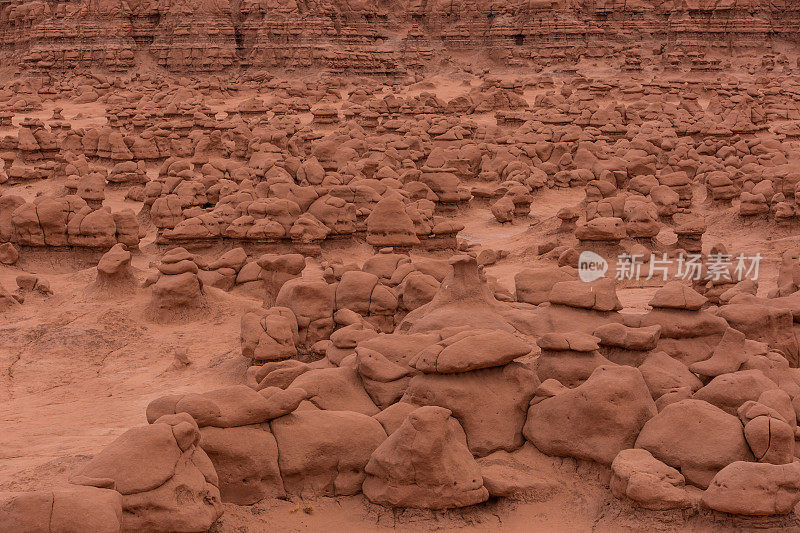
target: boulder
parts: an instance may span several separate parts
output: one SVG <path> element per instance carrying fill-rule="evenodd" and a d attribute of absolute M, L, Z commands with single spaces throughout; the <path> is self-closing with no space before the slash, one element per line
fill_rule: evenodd
<path fill-rule="evenodd" d="M 0 496 L 0 530 L 10 532 L 48 533 L 52 532 L 75 533 L 90 531 L 94 533 L 118 533 L 122 531 L 122 495 L 113 489 L 77 486 L 57 490 L 19 493 L 8 493 Z"/>
<path fill-rule="evenodd" d="M 278 361 L 291 358 L 298 354 L 296 345 L 299 341 L 298 325 L 294 313 L 288 308 L 275 306 L 268 309 L 262 308 L 246 312 L 242 317 L 241 324 L 241 335 L 242 355 L 258 361 Z"/>
<path fill-rule="evenodd" d="M 512 452 L 500 450 L 476 460 L 480 466 L 484 484 L 491 497 L 528 501 L 542 501 L 547 499 L 559 490 L 561 482 L 551 471 L 541 468 L 541 460 L 550 461 L 549 456 L 544 455 L 531 444 L 527 442 L 519 449 Z"/>
<path fill-rule="evenodd" d="M 800 500 L 800 462 L 780 465 L 737 461 L 728 465 L 717 473 L 702 496 L 702 502 L 704 506 L 718 511 L 741 515 L 759 516 L 789 514 Z"/>
<path fill-rule="evenodd" d="M 219 478 L 219 489 L 223 502 L 241 505 L 250 505 L 266 498 L 277 498 L 284 497 L 285 493 L 278 465 L 278 450 L 276 441 L 266 424 L 225 428 L 205 427 L 200 429 L 201 438 L 200 446 L 210 459 Z"/>
<path fill-rule="evenodd" d="M 507 332 L 498 330 L 467 330 L 448 337 L 436 344 L 427 347 L 417 354 L 409 363 L 412 367 L 426 373 L 457 373 L 504 365 L 531 352 L 531 346 L 519 338 Z"/>
<path fill-rule="evenodd" d="M 275 299 L 283 284 L 289 280 L 297 277 L 301 274 L 305 267 L 305 257 L 299 254 L 284 254 L 280 255 L 272 254 L 266 254 L 259 257 L 256 262 L 261 268 L 260 278 L 262 279 L 266 293 L 264 305 L 267 307 L 271 306 L 275 303 Z"/>
<path fill-rule="evenodd" d="M 301 374 L 311 369 L 309 364 L 292 359 L 266 363 L 260 366 L 253 366 L 249 367 L 246 373 L 247 385 L 256 390 L 261 390 L 268 387 L 274 387 L 284 389 L 289 386 L 294 379 Z"/>
<path fill-rule="evenodd" d="M 12 265 L 16 263 L 19 257 L 19 253 L 16 247 L 12 243 L 8 242 L 3 242 L 5 243 L 0 244 L 0 264 L 8 265 Z"/>
<path fill-rule="evenodd" d="M 591 309 L 597 311 L 615 311 L 622 308 L 616 293 L 614 279 L 601 279 L 588 283 L 579 280 L 559 282 L 553 285 L 548 298 L 551 304 L 557 304 L 584 309 Z"/>
<path fill-rule="evenodd" d="M 539 268 L 524 269 L 517 273 L 514 278 L 515 283 L 516 301 L 537 305 L 549 301 L 549 296 L 553 286 L 557 283 L 565 281 L 574 281 L 577 277 L 567 268 L 545 267 Z"/>
<path fill-rule="evenodd" d="M 745 334 L 732 328 L 728 328 L 709 359 L 690 364 L 689 369 L 696 374 L 703 376 L 714 377 L 729 373 L 736 372 L 747 359 L 748 355 L 746 351 L 745 342 Z"/>
<path fill-rule="evenodd" d="M 675 389 L 686 388 L 693 392 L 699 390 L 704 384 L 684 364 L 663 352 L 659 351 L 650 353 L 638 367 L 651 393 L 654 400 Z"/>
<path fill-rule="evenodd" d="M 623 366 L 599 366 L 584 383 L 573 389 L 565 390 L 530 406 L 523 433 L 537 448 L 547 454 L 592 460 L 609 465 L 621 450 L 633 447 L 639 432 L 646 422 L 657 414 L 656 406 L 639 371 L 634 368 Z"/>
<path fill-rule="evenodd" d="M 771 413 L 754 417 L 745 424 L 744 432 L 746 440 L 757 461 L 774 464 L 784 464 L 791 463 L 795 457 L 795 430 L 786 421 L 773 415 Z"/>
<path fill-rule="evenodd" d="M 222 512 L 217 475 L 209 458 L 199 445 L 200 435 L 197 425 L 189 415 L 183 414 L 164 416 L 151 425 L 128 430 L 84 465 L 70 481 L 75 484 L 114 489 L 122 495 L 122 530 L 163 532 L 178 531 L 205 531 L 218 519 Z"/>
<path fill-rule="evenodd" d="M 583 225 L 578 227 L 575 232 L 575 236 L 578 240 L 583 241 L 618 242 L 627 236 L 625 224 L 622 219 L 615 217 L 599 217 L 590 220 Z"/>
<path fill-rule="evenodd" d="M 17 295 L 13 295 L 6 289 L 0 283 L 0 313 L 20 308 L 20 302 L 22 299 Z"/>
<path fill-rule="evenodd" d="M 663 510 L 677 508 L 686 508 L 692 506 L 692 499 L 684 488 L 685 478 L 675 469 L 654 458 L 648 450 L 633 448 L 620 451 L 611 464 L 611 472 L 610 489 L 617 498 L 627 497 L 640 507 L 653 510 Z"/>
<path fill-rule="evenodd" d="M 447 408 L 461 424 L 465 431 L 469 448 L 474 455 L 483 456 L 500 449 L 513 450 L 523 445 L 522 428 L 525 422 L 528 405 L 539 383 L 535 373 L 521 363 L 513 362 L 503 366 L 455 374 L 422 374 L 412 378 L 402 398 L 403 402 L 418 406 L 434 405 Z"/>
<path fill-rule="evenodd" d="M 678 281 L 670 281 L 656 291 L 649 303 L 650 307 L 657 308 L 693 310 L 698 310 L 707 302 L 706 298 L 690 287 Z"/>
<path fill-rule="evenodd" d="M 301 402 L 308 397 L 308 393 L 302 389 L 284 390 L 274 387 L 264 387 L 258 392 L 245 385 L 235 385 L 198 394 L 193 393 L 163 396 L 152 401 L 147 407 L 146 414 L 148 421 L 152 423 L 161 416 L 181 413 L 185 413 L 192 417 L 200 427 L 216 427 L 225 428 L 259 424 L 275 418 L 283 416 L 295 410 Z"/>
<path fill-rule="evenodd" d="M 431 509 L 443 509 L 468 506 L 487 500 L 489 494 L 484 486 L 480 468 L 467 447 L 462 434 L 458 433 L 449 421 L 451 412 L 443 407 L 427 406 L 416 409 L 407 415 L 401 426 L 394 432 L 375 450 L 366 466 L 367 476 L 363 484 L 364 495 L 373 503 L 398 507 L 409 507 Z"/>
<path fill-rule="evenodd" d="M 748 294 L 740 294 L 730 300 L 730 304 L 720 307 L 718 315 L 726 320 L 731 327 L 743 333 L 750 340 L 766 343 L 770 348 L 782 351 L 793 366 L 797 366 L 800 359 L 800 349 L 793 326 L 794 321 L 791 303 L 787 302 L 788 307 L 784 307 L 780 299 L 760 299 Z"/>
<path fill-rule="evenodd" d="M 675 402 L 666 406 L 645 424 L 636 440 L 635 447 L 647 450 L 656 458 L 670 466 L 679 469 L 687 481 L 702 488 L 706 488 L 716 473 L 726 466 L 736 461 L 750 461 L 754 459 L 745 439 L 742 425 L 737 418 L 704 401 L 692 399 Z"/>
<path fill-rule="evenodd" d="M 379 410 L 365 390 L 355 365 L 347 365 L 342 367 L 330 368 L 312 369 L 300 375 L 295 379 L 287 390 L 300 389 L 308 392 L 308 400 L 320 409 L 336 411 L 351 411 L 371 416 L 377 414 Z"/>
<path fill-rule="evenodd" d="M 329 338 L 335 327 L 333 316 L 335 309 L 335 285 L 330 285 L 321 279 L 294 278 L 287 281 L 282 285 L 275 299 L 275 305 L 288 308 L 294 313 L 298 325 L 299 345 L 310 346 L 320 340 Z"/>
<path fill-rule="evenodd" d="M 287 493 L 302 496 L 324 495 L 328 496 L 351 495 L 360 493 L 365 476 L 364 468 L 375 450 L 388 437 L 380 423 L 372 417 L 353 412 L 307 410 L 299 411 L 274 420 L 269 424 L 278 446 L 278 463 Z"/>
<path fill-rule="evenodd" d="M 661 331 L 661 327 L 657 325 L 636 328 L 626 326 L 620 323 L 610 323 L 596 328 L 592 335 L 599 339 L 599 344 L 607 347 L 627 350 L 644 352 L 654 350 L 657 346 Z"/>
<path fill-rule="evenodd" d="M 699 400 L 703 400 L 720 408 L 731 415 L 736 415 L 740 406 L 750 400 L 758 400 L 762 393 L 769 390 L 778 389 L 778 385 L 767 377 L 761 370 L 753 369 L 743 370 L 718 376 L 696 392 L 693 397 Z"/>
<path fill-rule="evenodd" d="M 394 404 L 402 397 L 414 372 L 411 368 L 394 363 L 379 352 L 363 347 L 356 347 L 357 370 L 363 387 L 374 403 L 383 410 Z"/>
<path fill-rule="evenodd" d="M 507 195 L 502 197 L 492 204 L 491 204 L 490 209 L 492 214 L 499 223 L 512 222 L 514 218 L 515 205 L 511 197 Z"/>
<path fill-rule="evenodd" d="M 656 348 L 687 365 L 706 359 L 711 355 L 729 326 L 724 319 L 707 311 L 695 311 L 682 309 L 662 308 L 656 308 L 645 314 L 623 314 L 622 321 L 626 326 L 639 328 L 659 325 L 661 330 Z"/>

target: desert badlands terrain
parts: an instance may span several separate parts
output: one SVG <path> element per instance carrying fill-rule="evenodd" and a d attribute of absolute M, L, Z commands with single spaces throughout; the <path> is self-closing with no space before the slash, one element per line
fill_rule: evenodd
<path fill-rule="evenodd" d="M 800 531 L 800 3 L 793 0 L 571 0 L 407 2 L 0 0 L 0 533 L 30 532 L 507 531 L 515 532 Z"/>

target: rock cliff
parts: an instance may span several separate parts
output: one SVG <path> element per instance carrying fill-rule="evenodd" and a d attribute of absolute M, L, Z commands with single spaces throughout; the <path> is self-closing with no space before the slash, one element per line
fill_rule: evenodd
<path fill-rule="evenodd" d="M 800 24 L 800 4 L 790 0 L 531 0 L 503 2 L 488 0 L 407 0 L 395 3 L 373 1 L 241 0 L 83 0 L 67 2 L 0 0 L 0 57 L 30 69 L 63 69 L 86 66 L 101 66 L 111 70 L 125 70 L 147 58 L 172 71 L 217 71 L 232 67 L 285 68 L 325 67 L 331 70 L 379 74 L 394 74 L 435 62 L 453 53 L 481 51 L 492 59 L 511 65 L 573 61 L 580 56 L 619 56 L 630 68 L 637 68 L 640 55 L 656 53 L 668 65 L 686 61 L 696 68 L 713 68 L 713 61 L 704 60 L 703 52 L 709 49 L 762 48 L 780 42 L 797 42 Z"/>

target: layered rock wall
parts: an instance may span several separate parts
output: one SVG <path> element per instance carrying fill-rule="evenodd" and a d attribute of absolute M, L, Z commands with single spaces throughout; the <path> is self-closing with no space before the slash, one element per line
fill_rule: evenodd
<path fill-rule="evenodd" d="M 582 54 L 613 54 L 644 45 L 663 50 L 688 50 L 760 48 L 784 41 L 796 42 L 800 33 L 800 4 L 789 0 L 537 0 L 510 2 L 463 0 L 408 0 L 402 3 L 368 2 L 312 2 L 301 0 L 83 0 L 67 2 L 0 0 L 0 53 L 4 59 L 28 68 L 42 69 L 102 66 L 111 70 L 126 70 L 135 64 L 138 52 L 151 57 L 158 65 L 174 71 L 216 71 L 231 67 L 282 68 L 324 67 L 333 70 L 392 75 L 444 57 L 441 53 L 485 51 L 501 62 L 574 59 Z"/>

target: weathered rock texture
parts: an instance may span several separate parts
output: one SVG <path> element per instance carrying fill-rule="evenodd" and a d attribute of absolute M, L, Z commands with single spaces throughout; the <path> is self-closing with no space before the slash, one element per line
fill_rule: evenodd
<path fill-rule="evenodd" d="M 335 71 L 346 70 L 389 74 L 436 59 L 442 51 L 484 50 L 497 59 L 510 61 L 529 60 L 533 51 L 538 58 L 561 60 L 587 55 L 604 55 L 636 42 L 653 41 L 656 49 L 663 44 L 678 50 L 700 47 L 748 47 L 795 39 L 800 22 L 800 6 L 788 0 L 690 0 L 683 2 L 656 0 L 537 0 L 533 2 L 405 2 L 399 5 L 339 2 L 312 4 L 291 1 L 282 3 L 197 0 L 190 2 L 124 2 L 116 0 L 57 3 L 12 0 L 0 3 L 0 51 L 26 66 L 43 69 L 103 65 L 116 71 L 133 67 L 137 51 L 147 52 L 160 65 L 172 70 L 216 71 L 232 66 L 281 67 L 289 65 L 299 68 L 325 66 Z"/>

